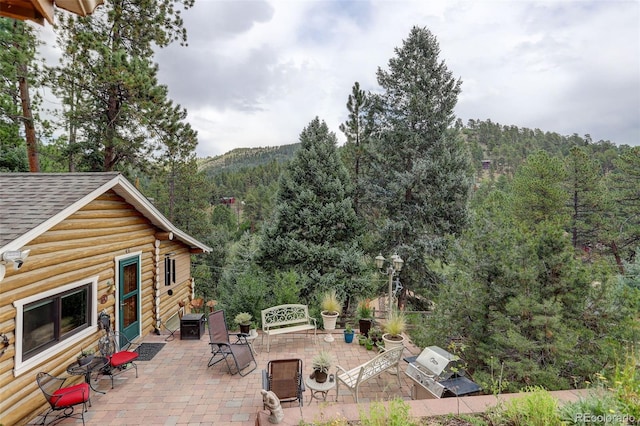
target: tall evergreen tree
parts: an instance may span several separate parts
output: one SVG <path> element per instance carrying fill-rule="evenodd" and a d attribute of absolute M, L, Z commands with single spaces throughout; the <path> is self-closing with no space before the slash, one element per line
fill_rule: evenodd
<path fill-rule="evenodd" d="M 36 64 L 36 50 L 39 43 L 33 28 L 24 22 L 7 18 L 0 18 L 0 92 L 0 151 L 2 155 L 0 161 L 0 167 L 12 171 L 23 171 L 23 163 L 20 158 L 24 150 L 20 135 L 20 127 L 22 126 L 26 147 L 28 170 L 32 172 L 39 172 L 38 146 L 36 134 L 36 123 L 37 115 L 33 109 L 39 105 L 38 97 L 32 97 L 31 92 L 32 87 L 39 84 L 36 78 L 38 71 Z"/>
<path fill-rule="evenodd" d="M 182 26 L 179 6 L 190 7 L 194 0 L 146 0 L 136 1 L 116 0 L 108 2 L 89 17 L 81 18 L 69 15 L 58 15 L 59 43 L 63 50 L 62 66 L 52 69 L 53 86 L 67 108 L 65 113 L 70 135 L 71 152 L 82 152 L 85 159 L 84 169 L 106 171 L 124 168 L 123 164 L 143 164 L 160 143 L 154 130 L 160 124 L 169 132 L 180 116 L 167 98 L 167 88 L 157 82 L 157 65 L 153 63 L 154 49 L 164 47 L 174 41 L 186 42 L 186 32 Z"/>
<path fill-rule="evenodd" d="M 408 288 L 415 289 L 430 284 L 432 274 L 426 261 L 443 256 L 447 237 L 460 231 L 467 220 L 467 200 L 471 184 L 469 156 L 456 130 L 451 127 L 455 119 L 453 111 L 460 91 L 461 81 L 455 79 L 443 61 L 439 60 L 440 49 L 435 36 L 427 29 L 414 27 L 402 47 L 395 49 L 396 57 L 389 60 L 389 71 L 379 69 L 377 73 L 378 82 L 385 92 L 375 98 L 377 111 L 376 118 L 377 132 L 374 148 L 374 159 L 368 178 L 368 202 L 379 219 L 370 220 L 381 232 L 380 250 L 390 254 L 397 252 L 406 262 L 401 274 L 404 289 L 399 302 Z"/>
<path fill-rule="evenodd" d="M 620 272 L 624 274 L 624 261 L 633 261 L 637 249 L 640 242 L 640 147 L 627 147 L 614 162 L 615 170 L 607 176 L 607 185 L 610 197 L 610 205 L 606 232 L 603 234 L 603 238 L 613 254 Z"/>
<path fill-rule="evenodd" d="M 568 196 L 562 185 L 566 174 L 562 161 L 556 157 L 552 157 L 544 151 L 539 151 L 527 158 L 525 162 L 517 171 L 513 181 L 513 194 L 512 207 L 515 217 L 529 229 L 533 229 L 538 225 L 544 222 L 551 222 L 565 226 L 568 222 L 567 200 Z"/>
<path fill-rule="evenodd" d="M 364 90 L 360 89 L 359 82 L 355 82 L 346 105 L 349 112 L 347 121 L 341 124 L 339 128 L 345 135 L 347 140 L 342 151 L 342 158 L 351 176 L 354 187 L 354 208 L 357 214 L 361 196 L 363 191 L 361 177 L 363 173 L 362 168 L 364 165 L 366 146 L 373 129 L 373 124 L 371 118 L 370 100 Z"/>
<path fill-rule="evenodd" d="M 576 146 L 570 149 L 570 154 L 565 160 L 565 167 L 567 172 L 566 189 L 569 194 L 569 202 L 570 206 L 572 243 L 574 248 L 582 247 L 587 249 L 596 243 L 601 218 L 603 217 L 601 195 L 601 177 L 599 164 L 589 156 L 588 151 L 583 147 Z"/>
<path fill-rule="evenodd" d="M 362 252 L 358 243 L 359 229 L 357 218 L 352 203 L 352 189 L 347 171 L 341 162 L 336 147 L 336 136 L 329 131 L 325 122 L 316 117 L 300 134 L 301 146 L 281 176 L 273 216 L 270 222 L 264 225 L 258 260 L 268 271 L 286 271 L 293 268 L 300 275 L 303 285 L 302 296 L 310 302 L 322 291 L 333 288 L 343 297 L 359 293 L 367 284 L 361 277 L 366 267 L 362 259 Z"/>

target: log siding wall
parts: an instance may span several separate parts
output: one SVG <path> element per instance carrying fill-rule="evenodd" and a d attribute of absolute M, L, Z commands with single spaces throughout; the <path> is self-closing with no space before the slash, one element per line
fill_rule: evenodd
<path fill-rule="evenodd" d="M 141 336 L 156 330 L 159 317 L 167 318 L 176 311 L 180 300 L 187 302 L 191 293 L 190 261 L 189 247 L 177 241 L 156 239 L 156 235 L 160 230 L 114 192 L 108 191 L 51 229 L 36 238 L 23 248 L 31 250 L 29 258 L 18 272 L 9 267 L 1 285 L 0 316 L 0 331 L 9 337 L 10 345 L 0 359 L 0 424 L 25 425 L 30 419 L 46 410 L 46 401 L 37 386 L 35 378 L 38 371 L 45 371 L 57 376 L 66 376 L 66 366 L 74 361 L 81 348 L 92 347 L 97 350 L 97 341 L 103 332 L 99 330 L 72 347 L 62 350 L 28 371 L 15 377 L 14 372 L 16 310 L 12 302 L 36 294 L 98 275 L 97 313 L 104 310 L 115 319 L 115 258 L 129 253 L 141 252 Z M 169 286 L 164 286 L 164 254 L 171 252 L 176 259 L 176 283 Z M 75 381 L 80 382 L 83 377 L 77 377 Z"/>

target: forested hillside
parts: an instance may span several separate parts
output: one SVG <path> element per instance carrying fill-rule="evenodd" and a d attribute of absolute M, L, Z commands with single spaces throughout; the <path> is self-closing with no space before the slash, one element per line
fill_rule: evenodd
<path fill-rule="evenodd" d="M 604 174 L 614 170 L 613 160 L 623 151 L 630 147 L 626 146 L 617 147 L 613 142 L 606 140 L 594 141 L 587 135 L 582 137 L 576 134 L 568 136 L 551 131 L 499 124 L 489 120 L 469 120 L 466 124 L 458 123 L 472 159 L 472 163 L 475 173 L 481 176 L 489 170 L 497 174 L 512 174 L 516 169 L 528 156 L 537 151 L 542 150 L 553 156 L 564 158 L 569 155 L 572 147 L 579 146 L 588 150 L 591 158 L 598 161 Z M 300 145 L 300 143 L 273 147 L 245 148 L 233 150 L 220 156 L 198 159 L 198 167 L 210 177 L 216 186 L 215 196 L 222 194 L 243 198 L 248 188 L 256 184 L 268 185 L 276 181 L 280 173 L 282 164 L 291 159 Z"/>

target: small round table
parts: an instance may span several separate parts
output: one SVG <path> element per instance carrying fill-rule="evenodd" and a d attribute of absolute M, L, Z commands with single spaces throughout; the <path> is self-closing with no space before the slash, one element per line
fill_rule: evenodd
<path fill-rule="evenodd" d="M 68 374 L 73 375 L 82 375 L 85 377 L 85 381 L 90 387 L 93 391 L 101 393 L 105 393 L 94 388 L 91 383 L 91 374 L 93 371 L 100 370 L 104 367 L 109 363 L 109 359 L 105 357 L 95 357 L 86 364 L 80 366 L 78 362 L 75 362 L 69 365 L 66 370 Z"/>
<path fill-rule="evenodd" d="M 309 388 L 311 393 L 311 397 L 309 401 L 309 406 L 313 400 L 313 399 L 317 399 L 319 401 L 325 401 L 329 390 L 333 389 L 336 385 L 335 378 L 332 382 L 328 377 L 326 382 L 322 383 L 319 383 L 313 379 L 307 376 L 305 379 L 305 385 Z M 320 393 L 321 397 L 318 396 Z"/>

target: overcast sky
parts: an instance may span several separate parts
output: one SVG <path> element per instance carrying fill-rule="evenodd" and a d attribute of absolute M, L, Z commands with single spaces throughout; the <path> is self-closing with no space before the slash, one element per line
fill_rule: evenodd
<path fill-rule="evenodd" d="M 437 37 L 443 59 L 454 76 L 462 80 L 462 90 L 455 113 L 465 124 L 470 119 L 491 120 L 498 123 L 558 132 L 563 135 L 590 134 L 594 141 L 609 140 L 617 144 L 640 145 L 640 1 L 521 1 L 469 1 L 285 0 L 197 0 L 194 7 L 183 13 L 189 40 L 189 47 L 174 46 L 157 53 L 161 83 L 168 85 L 171 98 L 188 110 L 188 120 L 199 135 L 198 156 L 215 156 L 239 147 L 275 146 L 298 142 L 300 132 L 316 115 L 325 120 L 342 144 L 345 139 L 338 126 L 347 119 L 346 101 L 355 80 L 367 91 L 380 90 L 375 77 L 378 66 L 384 69 L 413 26 L 426 27 Z"/>

